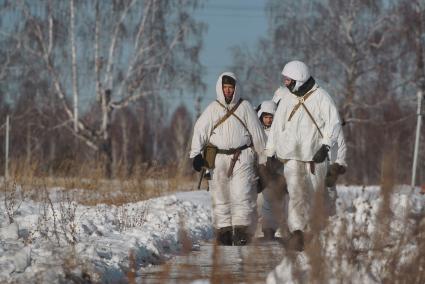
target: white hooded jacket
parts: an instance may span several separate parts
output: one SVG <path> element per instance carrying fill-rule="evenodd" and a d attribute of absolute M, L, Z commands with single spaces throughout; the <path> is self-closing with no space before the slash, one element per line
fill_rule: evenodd
<path fill-rule="evenodd" d="M 265 101 L 261 103 L 260 108 L 257 113 L 258 117 L 260 120 L 261 122 L 261 117 L 263 113 L 267 113 L 273 115 L 274 117 L 277 107 L 277 106 L 275 102 L 271 100 L 272 101 Z M 263 128 L 266 135 L 268 137 L 271 127 L 265 127 L 263 124 Z"/>
<path fill-rule="evenodd" d="M 235 75 L 230 72 L 225 72 L 219 76 L 216 86 L 217 100 L 228 109 L 224 109 L 216 100 L 210 104 L 195 123 L 190 155 L 190 159 L 201 153 L 204 147 L 209 142 L 223 150 L 235 148 L 251 144 L 251 140 L 250 135 L 252 138 L 252 142 L 260 164 L 265 163 L 266 159 L 264 150 L 266 138 L 259 120 L 255 112 L 249 102 L 244 100 L 237 109 L 235 113 L 246 125 L 248 132 L 237 118 L 232 115 L 221 124 L 211 133 L 214 126 L 240 99 L 241 87 Z M 233 99 L 229 104 L 226 104 L 224 95 L 222 89 L 222 78 L 225 74 L 235 79 L 236 83 Z"/>
<path fill-rule="evenodd" d="M 346 158 L 346 146 L 343 132 L 341 126 L 340 131 L 338 135 L 337 141 L 338 142 L 334 144 L 330 150 L 329 155 L 331 164 L 336 163 L 343 166 L 347 167 Z"/>
<path fill-rule="evenodd" d="M 285 96 L 285 93 L 290 93 L 289 89 L 283 86 L 280 86 L 274 93 L 274 95 L 272 99 L 277 105 L 279 104 L 281 99 Z"/>
<path fill-rule="evenodd" d="M 274 116 L 277 107 L 275 102 L 273 101 L 265 101 L 261 103 L 260 108 L 258 111 L 257 116 L 258 114 L 258 118 L 261 118 L 261 116 L 263 113 L 267 113 L 272 115 Z"/>
<path fill-rule="evenodd" d="M 300 106 L 293 116 L 290 121 L 288 121 L 290 114 L 299 101 L 297 96 L 289 92 L 280 92 L 281 98 L 279 105 L 272 124 L 266 147 L 267 156 L 277 155 L 278 158 L 285 160 L 312 161 L 314 154 L 318 151 L 323 143 L 331 147 L 336 143 L 338 135 L 340 131 L 340 121 L 337 109 L 331 97 L 324 89 L 320 88 L 316 83 L 312 89 L 316 89 L 304 103 L 314 118 L 323 135 L 322 138 L 317 128 L 309 116 L 304 108 Z"/>

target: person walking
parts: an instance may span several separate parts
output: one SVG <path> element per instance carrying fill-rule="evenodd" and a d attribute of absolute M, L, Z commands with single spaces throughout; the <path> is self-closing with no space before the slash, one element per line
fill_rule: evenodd
<path fill-rule="evenodd" d="M 284 85 L 290 92 L 283 92 L 274 119 L 267 142 L 266 151 L 268 158 L 267 165 L 271 164 L 274 158 L 284 163 L 284 175 L 287 185 L 289 199 L 288 206 L 288 225 L 292 236 L 289 242 L 289 246 L 294 249 L 300 251 L 304 249 L 305 232 L 310 232 L 310 225 L 311 211 L 315 194 L 325 194 L 325 179 L 327 170 L 329 149 L 336 143 L 338 134 L 341 126 L 339 115 L 335 104 L 329 94 L 315 82 L 306 64 L 300 61 L 290 61 L 284 67 L 282 71 Z"/>
<path fill-rule="evenodd" d="M 276 167 L 272 170 L 265 167 L 260 168 L 260 176 L 262 187 L 263 187 L 257 198 L 257 205 L 259 208 L 259 219 L 264 240 L 271 240 L 275 238 L 276 232 L 284 226 L 286 191 L 286 186 L 283 174 L 283 168 L 280 163 L 276 163 Z M 269 134 L 277 106 L 273 100 L 265 101 L 259 105 L 257 114 L 267 136 Z"/>
<path fill-rule="evenodd" d="M 254 110 L 249 102 L 241 98 L 241 87 L 235 75 L 229 71 L 219 75 L 216 86 L 217 99 L 210 104 L 195 123 L 191 147 L 190 156 L 193 160 L 193 167 L 197 172 L 205 168 L 209 169 L 211 177 L 209 183 L 213 205 L 213 218 L 217 243 L 221 245 L 246 245 L 250 240 L 255 229 L 257 217 L 256 208 L 258 174 L 257 176 L 257 163 L 263 164 L 267 161 L 264 150 L 266 141 L 264 132 Z"/>

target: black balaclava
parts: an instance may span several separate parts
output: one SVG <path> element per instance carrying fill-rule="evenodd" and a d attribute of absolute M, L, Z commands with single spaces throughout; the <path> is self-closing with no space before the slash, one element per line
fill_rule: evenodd
<path fill-rule="evenodd" d="M 313 77 L 310 77 L 304 84 L 300 86 L 298 90 L 293 92 L 290 90 L 292 93 L 299 97 L 301 97 L 305 95 L 308 91 L 312 89 L 315 84 L 315 81 Z M 289 87 L 288 88 L 289 90 Z"/>

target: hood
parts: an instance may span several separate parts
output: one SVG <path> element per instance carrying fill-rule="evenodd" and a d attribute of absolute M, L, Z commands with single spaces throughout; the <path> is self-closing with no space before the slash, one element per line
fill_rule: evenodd
<path fill-rule="evenodd" d="M 230 72 L 223 72 L 219 77 L 216 84 L 216 88 L 217 100 L 224 105 L 226 105 L 225 99 L 222 88 L 222 77 L 226 75 L 232 77 L 236 82 L 234 94 L 232 100 L 228 106 L 231 108 L 232 107 L 238 102 L 241 96 L 241 88 L 237 78 L 236 77 L 234 73 Z"/>
<path fill-rule="evenodd" d="M 273 115 L 275 114 L 277 106 L 274 102 L 270 100 L 271 101 L 265 101 L 261 103 L 260 108 L 257 114 L 259 119 L 260 118 L 263 113 L 269 113 Z"/>
<path fill-rule="evenodd" d="M 293 88 L 292 92 L 294 92 L 298 90 L 300 86 L 302 86 L 310 77 L 310 73 L 308 68 L 306 64 L 300 61 L 294 60 L 296 61 L 291 61 L 287 63 L 284 67 L 282 71 L 282 75 L 292 79 L 296 81 L 295 87 Z"/>

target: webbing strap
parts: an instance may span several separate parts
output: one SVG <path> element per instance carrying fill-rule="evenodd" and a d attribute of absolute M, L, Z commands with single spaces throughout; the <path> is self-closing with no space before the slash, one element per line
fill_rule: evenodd
<path fill-rule="evenodd" d="M 212 129 L 211 133 L 220 125 L 232 115 L 233 115 L 236 110 L 242 102 L 243 100 L 244 99 L 240 99 L 237 104 L 236 104 L 214 125 Z M 226 109 L 227 108 L 223 105 L 217 100 L 216 100 L 220 105 Z"/>
<path fill-rule="evenodd" d="M 314 119 L 312 115 L 305 105 L 303 103 L 302 105 L 313 122 L 318 130 L 320 135 L 321 135 L 322 139 L 324 137 L 319 127 Z"/>
<path fill-rule="evenodd" d="M 230 111 L 225 115 L 229 114 L 229 116 L 232 115 L 240 122 L 248 133 L 251 141 L 251 145 L 250 146 L 254 145 L 253 144 L 253 141 L 252 136 L 248 129 L 246 125 L 242 120 L 242 119 L 237 116 L 234 112 L 234 110 L 231 114 Z M 221 106 L 226 109 L 226 107 L 221 103 L 217 100 L 216 100 L 219 104 Z M 241 98 L 238 103 L 239 104 L 242 100 Z"/>
<path fill-rule="evenodd" d="M 297 110 L 298 110 L 300 106 L 304 104 L 304 103 L 318 88 L 319 87 L 315 88 L 306 93 L 305 95 L 299 98 L 299 103 L 296 105 L 294 107 L 288 119 L 289 122 L 293 116 Z"/>
<path fill-rule="evenodd" d="M 238 151 L 242 151 L 250 147 L 251 146 L 245 145 L 238 148 L 226 149 L 219 149 L 217 150 L 217 154 L 233 155 L 234 154 Z"/>
<path fill-rule="evenodd" d="M 242 103 L 243 99 L 240 99 L 227 113 L 215 124 L 211 130 L 211 131 L 206 144 L 207 146 L 209 143 L 209 141 L 212 135 L 214 130 L 226 120 L 235 112 L 241 103 Z M 219 104 L 225 108 L 218 100 L 216 100 Z"/>
<path fill-rule="evenodd" d="M 288 119 L 289 122 L 293 116 L 300 106 L 303 106 L 310 118 L 318 130 L 322 138 L 324 137 L 322 132 L 321 131 L 314 118 L 310 112 L 307 107 L 304 103 L 318 88 L 319 87 L 315 88 L 306 93 L 304 96 L 299 98 L 299 103 L 296 105 L 294 107 Z"/>

